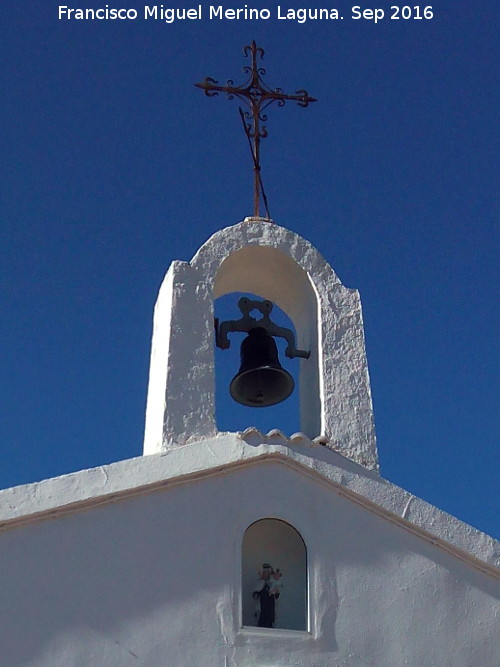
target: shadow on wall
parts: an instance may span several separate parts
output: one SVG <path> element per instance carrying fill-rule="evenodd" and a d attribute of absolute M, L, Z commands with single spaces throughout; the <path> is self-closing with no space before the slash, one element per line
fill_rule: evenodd
<path fill-rule="evenodd" d="M 255 626 L 307 631 L 307 555 L 305 543 L 299 533 L 286 522 L 275 519 L 262 519 L 250 525 L 245 532 L 242 545 L 242 626 Z"/>

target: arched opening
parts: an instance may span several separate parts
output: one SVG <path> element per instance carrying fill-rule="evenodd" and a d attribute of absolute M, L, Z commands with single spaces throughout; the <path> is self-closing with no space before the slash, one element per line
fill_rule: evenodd
<path fill-rule="evenodd" d="M 298 358 L 288 359 L 285 355 L 286 341 L 281 338 L 275 338 L 280 361 L 284 369 L 291 374 L 295 384 L 292 394 L 285 400 L 275 405 L 263 408 L 247 407 L 235 401 L 230 395 L 229 389 L 231 381 L 240 368 L 240 346 L 248 334 L 237 332 L 228 335 L 231 344 L 229 349 L 224 350 L 215 347 L 215 377 L 216 389 L 215 398 L 217 427 L 219 431 L 241 431 L 250 426 L 256 426 L 263 434 L 276 427 L 289 436 L 300 429 L 299 370 L 300 362 Z M 237 319 L 242 316 L 237 305 L 239 299 L 244 296 L 252 300 L 262 300 L 257 295 L 246 293 L 230 293 L 218 298 L 215 303 L 215 315 L 220 322 Z M 272 322 L 296 332 L 293 323 L 284 311 L 274 305 L 271 316 Z M 258 313 L 251 313 L 258 319 L 262 316 Z"/>
<path fill-rule="evenodd" d="M 242 626 L 267 627 L 307 631 L 307 553 L 305 544 L 300 534 L 289 524 L 282 520 L 267 518 L 251 524 L 245 531 L 242 544 Z"/>
<path fill-rule="evenodd" d="M 236 292 L 256 295 L 261 299 L 269 299 L 274 305 L 273 315 L 279 307 L 289 317 L 295 331 L 297 348 L 310 351 L 310 359 L 301 359 L 297 364 L 299 368 L 297 388 L 299 407 L 296 412 L 300 417 L 299 427 L 291 429 L 287 427 L 282 430 L 290 434 L 299 429 L 312 439 L 321 433 L 321 392 L 319 366 L 318 321 L 319 304 L 317 296 L 308 274 L 287 254 L 269 246 L 248 245 L 227 256 L 218 268 L 214 284 L 214 298 L 219 299 L 225 295 Z M 275 422 L 270 428 L 279 427 Z M 257 425 L 252 422 L 246 425 Z"/>

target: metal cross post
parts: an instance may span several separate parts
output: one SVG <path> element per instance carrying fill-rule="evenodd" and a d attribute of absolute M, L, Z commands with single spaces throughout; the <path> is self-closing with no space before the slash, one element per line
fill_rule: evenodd
<path fill-rule="evenodd" d="M 254 40 L 251 45 L 243 47 L 245 56 L 251 54 L 252 64 L 243 68 L 243 72 L 250 75 L 249 81 L 240 86 L 235 86 L 233 80 L 228 80 L 225 86 L 218 85 L 218 81 L 208 76 L 201 82 L 194 85 L 204 90 L 207 96 L 216 96 L 219 92 L 226 93 L 228 99 L 238 98 L 249 108 L 244 112 L 240 107 L 240 114 L 242 118 L 244 127 L 252 152 L 254 176 L 254 215 L 259 218 L 259 210 L 260 194 L 262 193 L 268 218 L 270 218 L 260 172 L 260 139 L 267 136 L 267 129 L 262 123 L 267 122 L 267 115 L 263 113 L 266 108 L 276 101 L 279 106 L 284 106 L 287 100 L 296 101 L 299 106 L 306 107 L 317 99 L 309 96 L 306 90 L 300 89 L 293 95 L 287 95 L 280 88 L 270 89 L 260 77 L 265 74 L 265 69 L 257 66 L 257 58 L 259 54 L 262 59 L 265 51 L 256 45 Z"/>

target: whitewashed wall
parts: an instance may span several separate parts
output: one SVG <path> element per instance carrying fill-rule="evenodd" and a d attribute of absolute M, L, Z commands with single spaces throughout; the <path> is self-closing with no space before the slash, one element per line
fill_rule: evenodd
<path fill-rule="evenodd" d="M 213 303 L 216 298 L 232 292 L 248 292 L 272 301 L 290 317 L 296 330 L 298 347 L 312 352 L 308 360 L 301 359 L 299 376 L 300 428 L 309 438 L 322 436 L 329 447 L 370 469 L 379 469 L 368 369 L 366 358 L 360 297 L 357 291 L 343 286 L 333 270 L 320 254 L 308 241 L 280 226 L 247 218 L 237 225 L 220 230 L 202 246 L 190 262 L 173 261 L 161 286 L 155 307 L 145 428 L 144 452 L 147 456 L 217 435 L 215 396 Z M 243 431 L 252 424 L 242 423 L 239 430 Z"/>
<path fill-rule="evenodd" d="M 0 535 L 1 616 L 0 621 L 0 664 L 8 666 L 85 667 L 160 667 L 223 667 L 332 667 L 336 665 L 383 667 L 471 666 L 492 667 L 500 664 L 498 579 L 471 566 L 417 535 L 338 494 L 334 487 L 277 461 L 257 459 L 238 468 L 91 509 L 14 528 Z M 270 516 L 287 521 L 300 532 L 307 546 L 309 572 L 310 632 L 241 629 L 241 543 L 246 527 L 256 520 Z"/>

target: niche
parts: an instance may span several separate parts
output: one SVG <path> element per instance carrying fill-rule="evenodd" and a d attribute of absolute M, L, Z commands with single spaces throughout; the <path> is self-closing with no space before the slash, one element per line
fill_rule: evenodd
<path fill-rule="evenodd" d="M 289 524 L 282 520 L 267 518 L 251 524 L 245 531 L 242 544 L 242 626 L 269 627 L 303 631 L 307 631 L 307 553 L 305 544 L 300 534 Z"/>

